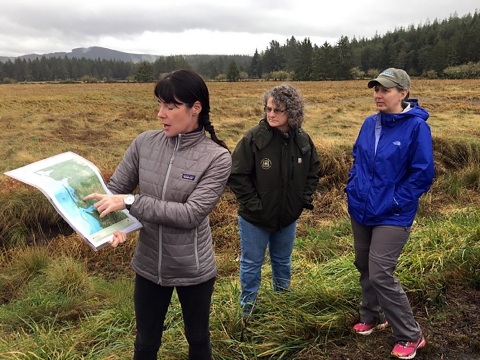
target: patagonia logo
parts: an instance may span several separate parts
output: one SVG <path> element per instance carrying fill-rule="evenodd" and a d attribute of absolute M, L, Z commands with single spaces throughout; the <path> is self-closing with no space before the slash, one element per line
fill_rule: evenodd
<path fill-rule="evenodd" d="M 265 158 L 261 160 L 260 165 L 262 169 L 266 170 L 270 169 L 272 165 L 272 161 L 270 159 L 266 158 Z"/>
<path fill-rule="evenodd" d="M 393 145 L 397 146 L 401 146 L 401 142 L 399 141 L 395 141 L 394 140 Z"/>
<path fill-rule="evenodd" d="M 182 179 L 190 180 L 191 181 L 195 180 L 195 175 L 187 174 L 182 174 Z"/>

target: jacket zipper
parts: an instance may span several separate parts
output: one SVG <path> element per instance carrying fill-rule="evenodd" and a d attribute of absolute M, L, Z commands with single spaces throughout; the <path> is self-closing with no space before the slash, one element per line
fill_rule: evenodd
<path fill-rule="evenodd" d="M 170 159 L 165 180 L 162 191 L 161 200 L 164 200 L 167 185 L 171 169 L 176 153 L 178 150 L 180 143 L 181 139 L 181 135 L 180 133 L 177 137 L 172 155 Z M 161 285 L 162 281 L 161 276 L 162 254 L 162 248 L 163 230 L 163 226 L 159 224 L 159 237 L 158 266 L 157 270 L 159 275 L 159 284 Z"/>
<path fill-rule="evenodd" d="M 286 149 L 287 151 L 288 142 L 284 141 L 283 140 L 283 145 L 281 149 L 281 156 L 280 167 L 281 165 L 280 173 L 282 181 L 282 186 L 281 203 L 280 207 L 281 211 L 279 213 L 280 216 L 278 220 L 278 226 L 279 230 L 281 227 L 280 223 L 281 225 L 283 210 L 285 205 L 286 189 L 288 181 L 288 158 L 284 160 L 285 154 Z M 286 166 L 286 169 L 283 168 Z M 284 173 L 285 170 L 285 175 Z"/>
<path fill-rule="evenodd" d="M 376 149 L 375 146 L 375 142 L 374 145 L 373 161 L 369 170 L 370 170 L 371 177 L 369 187 L 365 194 L 365 200 L 363 214 L 363 218 L 365 221 L 365 217 L 367 212 L 367 206 L 369 202 L 370 196 L 370 192 L 372 188 L 376 171 L 375 170 L 375 166 L 377 154 L 377 151 L 380 144 L 380 142 L 383 136 L 383 125 L 381 122 L 381 117 L 380 112 L 377 116 L 377 117 L 376 121 L 380 121 L 381 128 L 380 135 L 378 141 Z M 376 134 L 375 135 L 376 128 L 376 124 L 374 124 L 374 137 Z"/>
<path fill-rule="evenodd" d="M 292 155 L 292 167 L 291 176 L 291 180 L 294 180 L 295 170 L 295 157 L 296 156 Z"/>

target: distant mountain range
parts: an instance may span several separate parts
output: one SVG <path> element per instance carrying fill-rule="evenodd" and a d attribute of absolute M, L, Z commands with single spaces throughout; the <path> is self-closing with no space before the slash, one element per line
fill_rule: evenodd
<path fill-rule="evenodd" d="M 143 61 L 153 62 L 162 56 L 157 55 L 128 53 L 96 46 L 85 48 L 76 48 L 69 52 L 56 52 L 44 54 L 31 54 L 14 57 L 10 57 L 0 56 L 0 61 L 5 62 L 9 60 L 15 60 L 16 58 L 23 59 L 32 59 L 40 58 L 44 56 L 47 58 L 56 57 L 78 58 L 114 60 L 137 63 Z"/>

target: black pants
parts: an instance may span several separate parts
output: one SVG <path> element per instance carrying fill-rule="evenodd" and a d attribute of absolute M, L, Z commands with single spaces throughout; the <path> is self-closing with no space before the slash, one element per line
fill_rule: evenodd
<path fill-rule="evenodd" d="M 173 294 L 174 287 L 167 287 L 156 284 L 136 274 L 134 296 L 134 301 L 137 329 L 137 333 L 134 346 L 134 360 L 156 360 L 158 351 L 160 347 L 165 317 Z M 189 344 L 189 360 L 211 360 L 212 354 L 210 340 L 209 321 L 210 309 L 215 277 L 203 283 L 192 286 L 176 287 L 176 289 L 181 306 L 186 338 Z"/>

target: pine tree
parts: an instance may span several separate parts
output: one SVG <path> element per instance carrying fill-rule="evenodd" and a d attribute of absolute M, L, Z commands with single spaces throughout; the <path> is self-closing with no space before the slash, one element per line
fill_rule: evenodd
<path fill-rule="evenodd" d="M 227 74 L 227 77 L 228 81 L 235 82 L 237 82 L 239 79 L 240 72 L 236 63 L 235 60 L 232 60 L 229 67 Z"/>
<path fill-rule="evenodd" d="M 154 73 L 154 68 L 152 63 L 145 61 L 144 61 L 140 63 L 139 64 L 137 71 L 135 75 L 135 80 L 138 82 L 146 83 L 147 82 L 151 82 L 155 80 Z"/>

